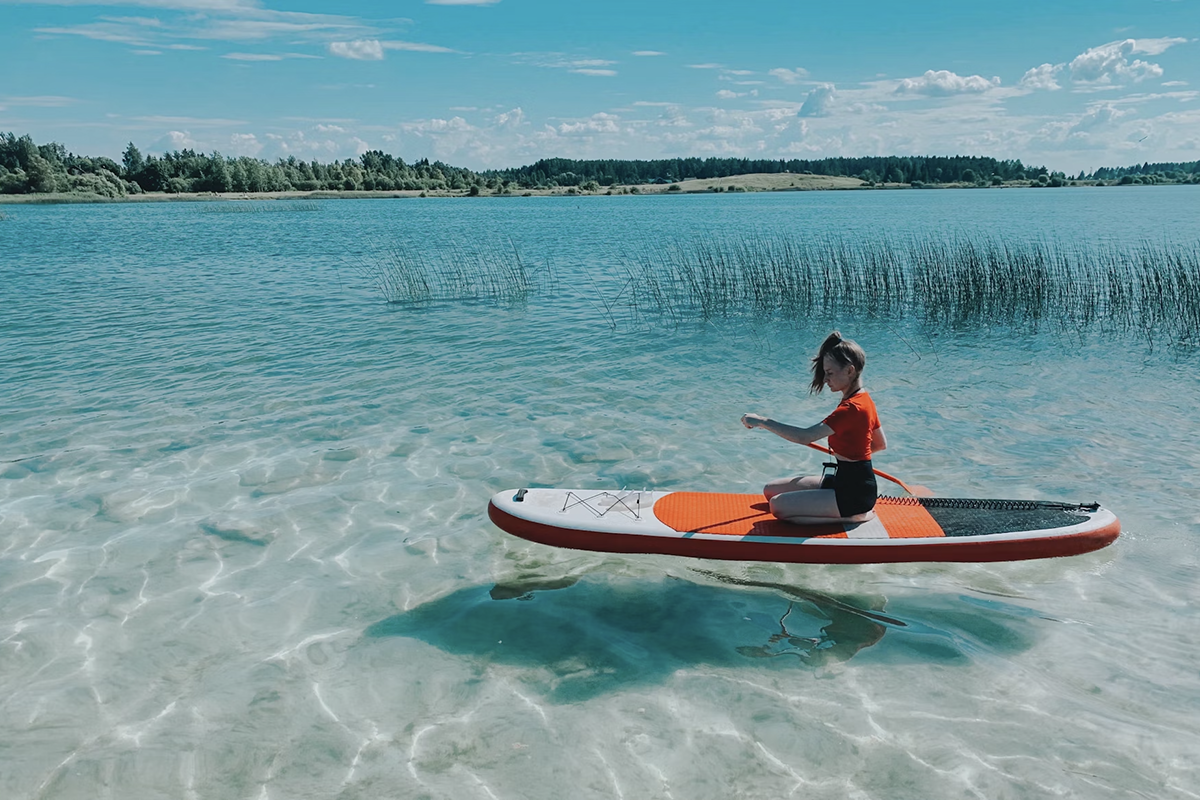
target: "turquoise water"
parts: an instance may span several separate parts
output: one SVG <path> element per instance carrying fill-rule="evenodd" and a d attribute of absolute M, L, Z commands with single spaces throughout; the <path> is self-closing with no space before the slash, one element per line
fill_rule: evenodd
<path fill-rule="evenodd" d="M 1197 243 L 1200 196 L 1193 187 L 1047 191 L 814 193 L 735 196 L 332 201 L 290 213 L 205 213 L 199 204 L 15 207 L 0 224 L 0 796 L 7 798 L 575 797 L 688 798 L 1196 797 L 1200 786 L 1200 676 L 1195 665 L 1200 549 L 1200 456 L 1196 449 L 1200 351 L 1142 337 L 1016 330 L 983 322 L 967 331 L 876 319 L 692 320 L 671 327 L 619 314 L 620 269 L 631 257 L 674 242 L 743 232 L 819 236 L 994 236 L 1066 243 Z M 797 566 L 615 556 L 554 550 L 504 535 L 485 518 L 490 493 L 519 485 L 754 490 L 771 477 L 819 468 L 819 456 L 737 424 L 749 410 L 808 425 L 834 404 L 804 392 L 807 357 L 834 324 L 868 349 L 868 379 L 891 444 L 879 467 L 944 495 L 1103 501 L 1125 526 L 1115 546 L 1075 559 L 988 565 Z M 468 301 L 399 307 L 383 304 L 360 270 L 395 242 L 410 248 L 510 248 L 554 278 L 523 303 Z"/>

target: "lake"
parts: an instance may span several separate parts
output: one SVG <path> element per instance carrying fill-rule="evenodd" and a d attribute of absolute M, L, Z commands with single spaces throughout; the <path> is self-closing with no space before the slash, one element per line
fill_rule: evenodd
<path fill-rule="evenodd" d="M 4 798 L 727 798 L 1196 797 L 1200 781 L 1200 679 L 1194 650 L 1200 604 L 1199 348 L 1152 329 L 1120 331 L 980 318 L 952 323 L 857 311 L 657 316 L 636 312 L 629 265 L 688 243 L 755 237 L 875 242 L 972 238 L 1069 248 L 1191 248 L 1200 242 L 1200 187 L 1186 186 L 654 196 L 15 206 L 0 221 L 0 789 Z M 1103 502 L 1123 521 L 1114 546 L 1077 558 L 1003 564 L 783 565 L 581 553 L 538 546 L 502 533 L 485 516 L 490 494 L 522 485 L 757 492 L 769 478 L 820 470 L 820 455 L 738 424 L 748 410 L 805 426 L 823 418 L 837 401 L 807 392 L 809 357 L 833 327 L 861 343 L 870 357 L 865 375 L 890 442 L 875 466 L 944 495 Z M 441 258 L 475 269 L 491 257 L 529 270 L 530 291 L 387 304 L 372 282 L 399 263 Z"/>

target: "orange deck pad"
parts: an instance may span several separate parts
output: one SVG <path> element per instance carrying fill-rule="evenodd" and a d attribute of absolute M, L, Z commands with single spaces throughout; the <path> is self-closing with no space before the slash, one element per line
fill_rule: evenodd
<path fill-rule="evenodd" d="M 736 536 L 761 536 L 847 538 L 846 529 L 841 523 L 799 525 L 778 520 L 771 514 L 768 503 L 761 495 L 682 492 L 673 492 L 659 499 L 653 507 L 654 514 L 662 523 L 677 531 Z M 889 498 L 879 498 L 875 510 L 890 538 L 923 538 L 944 536 L 942 529 L 923 506 Z"/>

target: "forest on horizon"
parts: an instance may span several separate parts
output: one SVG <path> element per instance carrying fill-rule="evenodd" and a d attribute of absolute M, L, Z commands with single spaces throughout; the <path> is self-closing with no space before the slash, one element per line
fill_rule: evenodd
<path fill-rule="evenodd" d="M 812 159 L 681 158 L 650 160 L 601 159 L 581 160 L 550 158 L 517 168 L 477 171 L 422 159 L 412 163 L 375 149 L 356 158 L 326 163 L 288 158 L 271 162 L 247 156 L 234 157 L 184 150 L 146 156 L 130 142 L 119 163 L 109 158 L 75 155 L 59 143 L 36 144 L 29 135 L 0 133 L 0 194 L 80 194 L 114 199 L 149 192 L 181 193 L 214 192 L 343 191 L 387 191 L 408 190 L 503 194 L 526 190 L 566 188 L 591 192 L 615 185 L 673 184 L 687 179 L 714 179 L 754 173 L 788 173 L 859 178 L 871 184 L 935 184 L 999 185 L 1022 181 L 1041 186 L 1058 186 L 1080 181 L 1107 183 L 1200 183 L 1200 162 L 1145 163 L 1126 167 L 1106 167 L 1072 176 L 1023 163 L 980 156 L 873 156 Z"/>

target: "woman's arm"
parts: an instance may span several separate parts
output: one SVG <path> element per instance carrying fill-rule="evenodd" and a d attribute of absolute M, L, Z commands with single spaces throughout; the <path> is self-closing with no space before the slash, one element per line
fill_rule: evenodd
<path fill-rule="evenodd" d="M 802 428 L 785 424 L 757 414 L 747 414 L 742 417 L 742 423 L 748 428 L 762 428 L 788 441 L 800 444 L 810 444 L 825 438 L 835 431 L 823 422 L 807 428 Z"/>
<path fill-rule="evenodd" d="M 887 442 L 886 437 L 881 427 L 876 427 L 872 433 L 871 442 L 871 448 L 873 452 L 877 452 L 885 450 L 887 447 Z"/>

